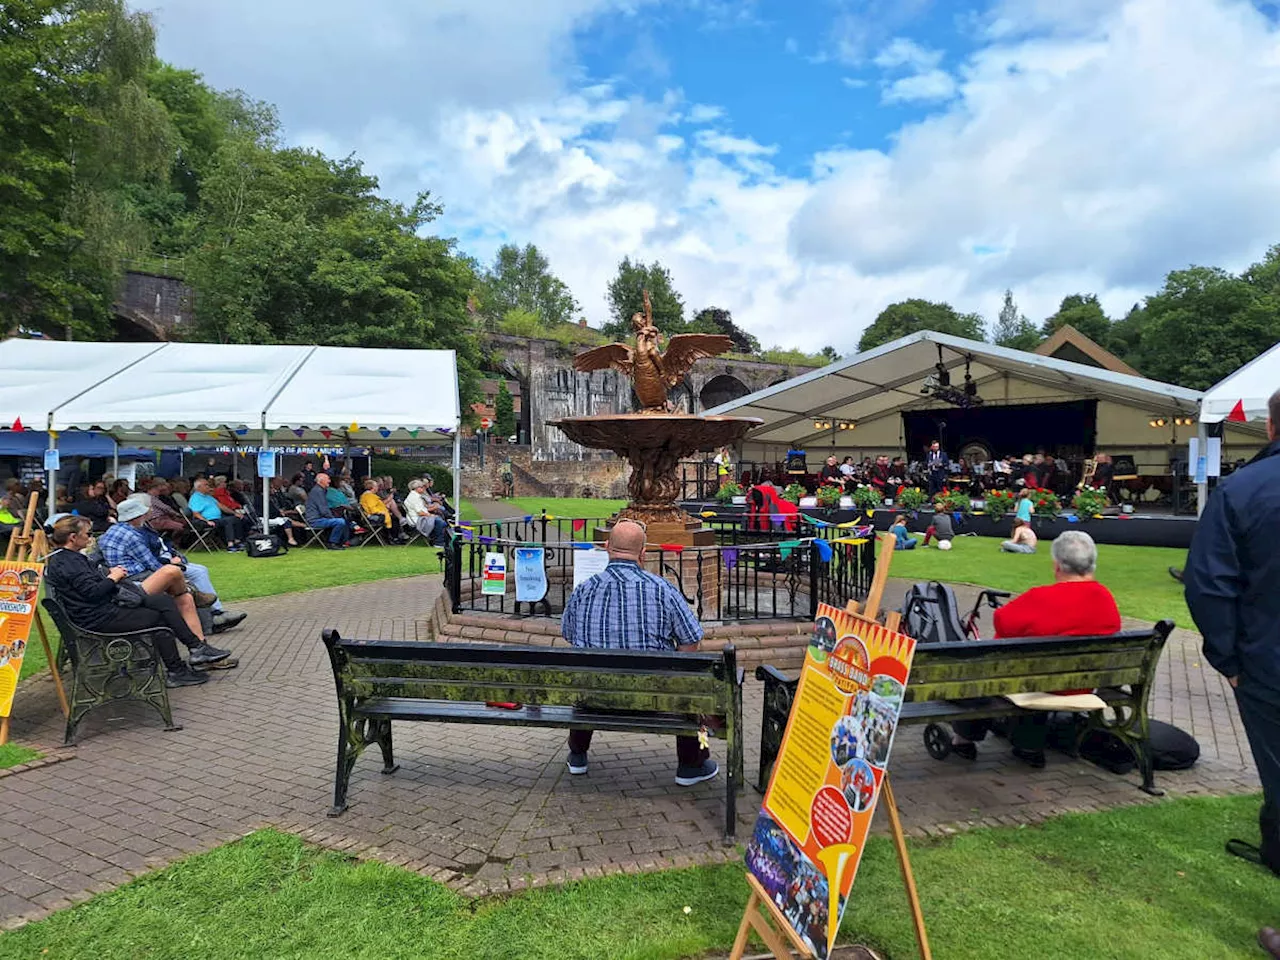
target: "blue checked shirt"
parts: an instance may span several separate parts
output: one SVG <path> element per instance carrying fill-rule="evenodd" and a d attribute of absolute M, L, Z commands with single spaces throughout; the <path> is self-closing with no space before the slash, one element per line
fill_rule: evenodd
<path fill-rule="evenodd" d="M 676 645 L 691 645 L 701 641 L 704 632 L 686 602 L 674 586 L 631 561 L 614 560 L 600 573 L 588 579 L 571 593 L 562 616 L 562 634 L 567 641 L 576 647 L 639 650 L 671 651 Z"/>
<path fill-rule="evenodd" d="M 152 550 L 150 540 L 143 531 L 133 527 L 127 523 L 115 523 L 99 536 L 98 545 L 108 566 L 119 566 L 124 568 L 130 576 L 153 572 L 162 566 L 161 558 Z"/>

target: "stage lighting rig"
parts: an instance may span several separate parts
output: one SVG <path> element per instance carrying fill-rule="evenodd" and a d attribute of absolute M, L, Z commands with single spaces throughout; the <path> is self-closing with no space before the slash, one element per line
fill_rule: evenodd
<path fill-rule="evenodd" d="M 983 405 L 984 401 L 978 394 L 977 385 L 971 374 L 970 366 L 973 357 L 965 355 L 965 374 L 963 388 L 952 387 L 950 374 L 942 360 L 942 350 L 939 344 L 938 349 L 939 358 L 934 373 L 929 375 L 923 382 L 920 390 L 921 394 L 933 397 L 944 402 L 960 408 L 970 408 Z"/>

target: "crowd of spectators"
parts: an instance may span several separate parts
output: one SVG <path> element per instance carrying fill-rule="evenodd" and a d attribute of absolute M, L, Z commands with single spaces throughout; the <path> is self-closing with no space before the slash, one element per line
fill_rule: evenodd
<path fill-rule="evenodd" d="M 986 490 L 1034 488 L 1063 493 L 1075 485 L 1077 478 L 1064 462 L 1043 452 L 971 462 L 962 456 L 952 461 L 936 442 L 918 458 L 912 460 L 884 455 L 855 461 L 853 457 L 828 457 L 818 476 L 819 482 L 850 490 L 859 485 L 870 485 L 891 496 L 900 486 L 917 487 L 936 493 L 944 487 L 966 491 L 979 498 Z M 1103 486 L 1110 482 L 1110 457 L 1100 453 L 1094 476 L 1095 482 Z"/>

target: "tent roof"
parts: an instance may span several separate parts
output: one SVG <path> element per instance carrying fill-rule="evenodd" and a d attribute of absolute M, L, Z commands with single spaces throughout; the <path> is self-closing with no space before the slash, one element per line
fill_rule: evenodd
<path fill-rule="evenodd" d="M 9 339 L 0 344 L 0 370 L 43 371 L 0 388 L 0 423 L 13 412 L 44 408 L 47 425 L 53 430 L 103 430 L 119 441 L 149 446 L 218 442 L 260 444 L 264 428 L 279 443 L 364 443 L 403 438 L 422 430 L 451 434 L 458 426 L 460 414 L 454 351 L 385 350 L 294 345 L 233 345 L 194 343 L 140 344 L 93 344 Z M 71 385 L 49 394 L 49 383 Z"/>
<path fill-rule="evenodd" d="M 1268 399 L 1280 386 L 1280 342 L 1272 347 L 1206 391 L 1201 405 L 1200 420 L 1206 423 L 1217 423 L 1226 419 L 1238 403 L 1242 405 L 1245 416 L 1251 421 L 1264 420 L 1268 417 Z"/>
<path fill-rule="evenodd" d="M 1005 375 L 1091 398 L 1105 399 L 1175 415 L 1194 415 L 1201 393 L 1161 382 L 925 330 L 856 355 L 707 411 L 708 415 L 755 416 L 765 421 L 748 435 L 749 441 L 782 444 L 801 444 L 814 435 L 811 421 L 816 417 L 867 422 L 904 409 L 929 409 L 938 403 L 920 392 L 925 379 L 934 373 L 941 349 L 942 362 L 953 372 L 953 384 L 959 386 L 966 357 L 971 358 L 971 372 L 981 391 L 982 386 Z"/>

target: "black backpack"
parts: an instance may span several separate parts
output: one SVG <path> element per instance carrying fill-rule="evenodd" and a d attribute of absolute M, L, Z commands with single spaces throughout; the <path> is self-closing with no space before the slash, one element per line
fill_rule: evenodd
<path fill-rule="evenodd" d="M 1170 724 L 1153 719 L 1149 721 L 1148 743 L 1153 769 L 1165 771 L 1188 769 L 1196 763 L 1200 755 L 1200 746 L 1192 735 Z M 1124 775 L 1136 768 L 1137 761 L 1133 751 L 1121 738 L 1104 729 L 1096 729 L 1088 732 L 1080 742 L 1080 756 L 1116 774 Z M 1049 744 L 1064 750 L 1071 750 L 1080 729 L 1088 723 L 1088 718 L 1082 713 L 1055 712 L 1051 715 Z"/>
<path fill-rule="evenodd" d="M 256 534 L 246 537 L 246 552 L 249 557 L 258 558 L 279 556 L 288 552 L 288 546 L 280 537 L 274 534 Z"/>
<path fill-rule="evenodd" d="M 921 643 L 948 642 L 962 642 L 970 639 L 961 621 L 956 597 L 952 588 L 939 582 L 916 583 L 906 593 L 902 609 L 903 617 L 901 630 Z"/>

